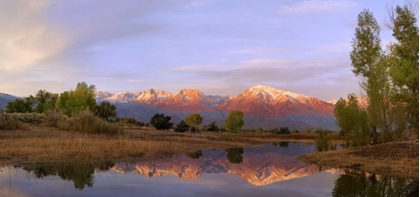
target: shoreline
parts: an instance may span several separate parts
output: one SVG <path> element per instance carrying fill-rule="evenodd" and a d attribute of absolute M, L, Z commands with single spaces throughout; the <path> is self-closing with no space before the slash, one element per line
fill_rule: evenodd
<path fill-rule="evenodd" d="M 298 156 L 297 159 L 307 163 L 314 164 L 324 167 L 328 167 L 354 170 L 368 172 L 374 174 L 379 174 L 385 176 L 390 176 L 402 178 L 408 178 L 418 180 L 419 178 L 419 141 L 404 141 L 402 142 L 391 142 L 380 144 L 349 148 L 339 150 L 322 152 L 316 152 Z"/>

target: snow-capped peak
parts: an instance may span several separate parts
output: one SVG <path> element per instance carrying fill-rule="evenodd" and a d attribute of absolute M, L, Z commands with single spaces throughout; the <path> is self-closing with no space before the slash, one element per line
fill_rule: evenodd
<path fill-rule="evenodd" d="M 335 99 L 331 100 L 325 102 L 335 105 L 337 102 L 337 100 Z"/>
<path fill-rule="evenodd" d="M 301 97 L 306 98 L 306 96 L 282 90 L 280 90 L 270 86 L 257 84 L 249 88 L 249 89 L 246 91 L 256 95 L 257 95 L 262 92 L 266 93 L 270 97 L 273 99 L 274 98 L 276 98 L 281 95 L 284 95 L 295 99 Z"/>
<path fill-rule="evenodd" d="M 136 95 L 132 93 L 125 91 L 124 92 L 118 93 L 112 96 L 105 99 L 106 100 L 110 102 L 125 103 L 132 101 L 134 101 L 136 99 Z"/>

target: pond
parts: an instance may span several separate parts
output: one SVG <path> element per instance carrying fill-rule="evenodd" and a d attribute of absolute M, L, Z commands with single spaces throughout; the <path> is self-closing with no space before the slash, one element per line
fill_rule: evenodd
<path fill-rule="evenodd" d="M 44 164 L 17 166 L 8 166 L 0 168 L 0 196 L 20 197 L 81 196 L 99 196 L 103 197 L 124 196 L 295 196 L 299 197 L 308 196 L 418 196 L 419 185 L 417 181 L 401 179 L 366 173 L 319 167 L 315 165 L 307 164 L 295 159 L 298 155 L 315 151 L 315 145 L 311 143 L 303 143 L 283 142 L 276 144 L 219 150 L 208 150 L 170 156 L 165 158 L 143 159 L 127 162 L 118 162 L 100 161 L 93 163 L 74 162 L 54 164 Z"/>

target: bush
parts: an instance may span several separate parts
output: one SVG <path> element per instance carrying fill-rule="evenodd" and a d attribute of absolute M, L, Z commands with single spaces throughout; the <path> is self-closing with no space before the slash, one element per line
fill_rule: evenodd
<path fill-rule="evenodd" d="M 13 114 L 2 113 L 1 115 L 0 113 L 0 130 L 13 130 L 22 129 L 24 130 L 28 129 L 28 126 L 23 123 L 16 118 Z"/>
<path fill-rule="evenodd" d="M 318 151 L 327 151 L 329 148 L 329 144 L 328 133 L 322 130 L 317 130 L 318 134 L 318 137 L 316 139 L 316 146 Z"/>
<path fill-rule="evenodd" d="M 46 113 L 46 117 L 44 121 L 44 124 L 47 126 L 53 127 L 57 127 L 64 122 L 67 121 L 67 116 L 58 111 L 51 111 L 51 110 Z"/>
<path fill-rule="evenodd" d="M 165 116 L 162 112 L 162 114 L 157 113 L 159 114 L 156 114 L 151 118 L 150 123 L 152 125 L 158 130 L 168 130 L 172 128 L 173 124 L 174 123 L 170 122 L 171 118 L 170 116 Z"/>
<path fill-rule="evenodd" d="M 122 117 L 124 118 L 121 118 L 121 122 L 125 124 L 129 124 L 138 126 L 142 127 L 146 125 L 144 122 L 137 121 L 135 118 Z M 116 122 L 120 122 L 119 121 L 119 117 L 118 120 L 118 121 L 117 120 L 116 118 L 115 122 Z"/>
<path fill-rule="evenodd" d="M 97 134 L 118 134 L 119 130 L 117 126 L 107 122 L 96 116 L 95 116 L 91 111 L 87 110 L 77 115 L 74 115 L 66 121 L 58 125 L 61 129 L 69 131 L 75 131 L 84 133 Z"/>
<path fill-rule="evenodd" d="M 288 127 L 277 127 L 274 129 L 269 131 L 272 133 L 275 134 L 284 134 L 289 135 L 290 133 L 290 131 Z"/>
<path fill-rule="evenodd" d="M 46 116 L 45 114 L 35 113 L 13 113 L 9 114 L 11 115 L 17 119 L 18 120 L 24 123 L 36 124 L 40 124 L 44 122 L 46 118 Z"/>
<path fill-rule="evenodd" d="M 189 125 L 186 124 L 184 120 L 182 120 L 175 126 L 177 127 L 173 130 L 176 132 L 184 132 L 188 130 L 189 130 Z"/>

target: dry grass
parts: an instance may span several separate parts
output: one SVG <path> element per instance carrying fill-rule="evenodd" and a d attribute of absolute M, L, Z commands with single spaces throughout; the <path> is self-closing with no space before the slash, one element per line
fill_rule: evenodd
<path fill-rule="evenodd" d="M 418 179 L 419 175 L 419 146 L 418 141 L 411 141 L 407 142 L 395 142 L 359 147 L 344 149 L 335 151 L 317 152 L 299 156 L 297 158 L 305 162 L 314 163 L 321 166 L 339 168 L 345 168 L 365 171 L 367 172 L 398 177 Z"/>
<path fill-rule="evenodd" d="M 10 131 L 0 131 L 0 165 L 8 165 L 18 163 L 36 163 L 59 162 L 75 160 L 82 161 L 109 160 L 127 160 L 140 157 L 157 157 L 172 154 L 209 149 L 218 149 L 232 147 L 290 141 L 292 136 L 267 134 L 233 134 L 221 133 L 217 134 L 213 133 L 177 133 L 169 131 L 143 130 L 126 130 L 125 134 L 113 135 L 98 135 L 75 132 L 59 131 L 55 128 L 51 127 L 42 127 L 32 126 L 29 131 L 20 130 Z"/>

